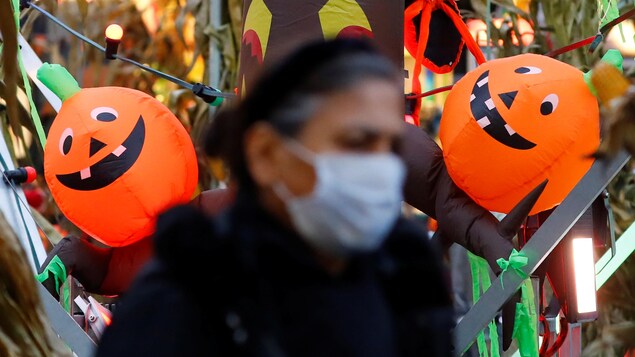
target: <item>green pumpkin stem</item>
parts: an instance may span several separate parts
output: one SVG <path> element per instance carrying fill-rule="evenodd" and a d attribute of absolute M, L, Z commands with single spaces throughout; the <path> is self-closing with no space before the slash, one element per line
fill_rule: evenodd
<path fill-rule="evenodd" d="M 78 83 L 68 71 L 63 66 L 56 64 L 43 63 L 37 72 L 37 78 L 63 101 L 73 96 L 73 95 L 81 90 Z"/>
<path fill-rule="evenodd" d="M 619 50 L 615 49 L 609 49 L 603 56 L 600 60 L 610 64 L 614 65 L 619 71 L 623 73 L 623 58 Z M 591 81 L 592 69 L 583 74 L 584 79 L 592 94 L 597 97 L 597 91 Z"/>

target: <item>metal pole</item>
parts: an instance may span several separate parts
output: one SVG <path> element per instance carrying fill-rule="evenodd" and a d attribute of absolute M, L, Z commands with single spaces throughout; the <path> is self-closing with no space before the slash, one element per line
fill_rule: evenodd
<path fill-rule="evenodd" d="M 40 297 L 49 320 L 56 334 L 69 346 L 76 356 L 81 357 L 88 357 L 93 356 L 96 349 L 96 344 L 89 336 L 77 323 L 60 304 L 46 289 L 42 284 L 37 283 Z"/>
<path fill-rule="evenodd" d="M 221 52 L 219 48 L 218 39 L 211 35 L 209 46 L 209 70 L 208 85 L 214 88 L 219 88 L 220 84 L 221 60 Z M 210 20 L 210 25 L 215 31 L 220 28 L 222 20 L 222 9 L 223 9 L 221 0 L 210 0 L 209 12 Z"/>
<path fill-rule="evenodd" d="M 558 356 L 563 357 L 580 357 L 582 353 L 581 329 L 581 323 L 572 323 L 568 325 L 568 330 L 567 337 L 558 351 Z"/>

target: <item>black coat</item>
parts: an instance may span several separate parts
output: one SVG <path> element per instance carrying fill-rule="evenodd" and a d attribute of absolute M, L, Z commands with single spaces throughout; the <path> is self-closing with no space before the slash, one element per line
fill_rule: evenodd
<path fill-rule="evenodd" d="M 257 205 L 239 197 L 235 205 L 214 219 L 208 219 L 192 207 L 183 206 L 170 210 L 159 218 L 155 239 L 156 257 L 146 265 L 126 294 L 121 297 L 111 322 L 99 344 L 96 357 L 115 356 L 359 356 L 450 356 L 451 332 L 454 317 L 447 279 L 440 252 L 429 240 L 423 227 L 404 219 L 398 221 L 384 245 L 378 252 L 353 257 L 345 271 L 337 277 L 326 273 L 317 263 L 302 239 L 281 225 Z"/>

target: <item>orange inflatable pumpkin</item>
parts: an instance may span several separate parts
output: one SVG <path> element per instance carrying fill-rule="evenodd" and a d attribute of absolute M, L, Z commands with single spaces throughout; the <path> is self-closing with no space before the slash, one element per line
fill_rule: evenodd
<path fill-rule="evenodd" d="M 581 71 L 567 64 L 542 55 L 524 54 L 488 61 L 467 74 L 457 82 L 448 96 L 443 110 L 439 135 L 448 172 L 457 185 L 482 206 L 492 211 L 507 213 L 531 190 L 547 178 L 548 184 L 530 214 L 534 214 L 554 207 L 560 203 L 588 170 L 594 161 L 585 157 L 597 149 L 600 139 L 599 110 L 597 100 L 586 85 Z"/>
<path fill-rule="evenodd" d="M 143 92 L 121 87 L 104 87 L 80 89 L 63 67 L 44 64 L 37 76 L 63 99 L 63 104 L 48 133 L 44 154 L 45 177 L 55 200 L 66 217 L 86 233 L 105 244 L 116 247 L 128 245 L 152 234 L 154 230 L 155 219 L 160 212 L 173 205 L 189 201 L 196 188 L 198 177 L 197 159 L 190 136 L 180 122 L 164 105 Z"/>

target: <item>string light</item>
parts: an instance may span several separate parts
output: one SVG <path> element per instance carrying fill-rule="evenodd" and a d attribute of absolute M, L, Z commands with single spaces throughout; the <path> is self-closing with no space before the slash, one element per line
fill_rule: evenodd
<path fill-rule="evenodd" d="M 45 10 L 29 1 L 25 0 L 21 0 L 20 5 L 21 9 L 28 8 L 33 8 L 52 21 L 79 39 L 102 52 L 106 53 L 108 59 L 109 54 L 113 59 L 117 59 L 133 65 L 192 91 L 196 95 L 210 105 L 217 106 L 221 104 L 224 98 L 232 99 L 237 96 L 233 93 L 224 93 L 219 90 L 201 83 L 197 83 L 193 84 L 140 63 L 122 56 L 116 54 L 116 47 L 112 53 L 107 53 L 107 49 L 71 28 L 51 14 Z M 111 31 L 114 39 L 116 37 L 118 30 L 114 27 Z M 119 42 L 123 34 L 123 30 L 118 25 L 114 25 L 118 27 L 121 34 L 119 37 Z M 107 44 L 110 33 L 107 28 L 106 39 Z"/>
<path fill-rule="evenodd" d="M 115 24 L 111 24 L 106 28 L 105 35 L 106 46 L 105 53 L 105 57 L 110 60 L 115 59 L 119 45 L 123 36 L 123 30 L 120 25 Z"/>

